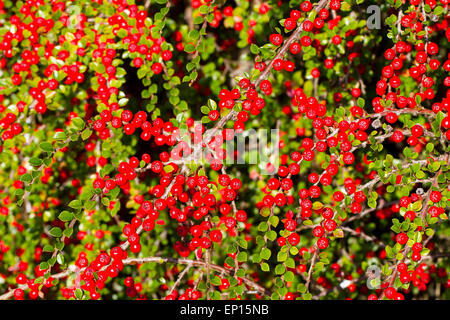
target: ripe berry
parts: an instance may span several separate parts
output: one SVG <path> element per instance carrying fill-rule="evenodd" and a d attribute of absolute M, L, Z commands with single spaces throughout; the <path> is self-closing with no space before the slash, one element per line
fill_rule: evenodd
<path fill-rule="evenodd" d="M 442 196 L 441 192 L 437 191 L 431 191 L 430 196 L 430 200 L 435 203 L 439 202 L 441 200 Z"/>
<path fill-rule="evenodd" d="M 321 226 L 316 226 L 313 230 L 313 232 L 314 236 L 319 238 L 323 236 L 324 234 L 324 228 Z"/>
<path fill-rule="evenodd" d="M 417 138 L 421 136 L 422 136 L 423 132 L 423 127 L 420 125 L 417 124 L 415 125 L 411 128 L 411 132 L 412 136 L 417 137 Z"/>
<path fill-rule="evenodd" d="M 218 110 L 212 110 L 208 112 L 208 117 L 211 121 L 215 121 L 219 118 L 219 114 L 220 115 Z"/>
<path fill-rule="evenodd" d="M 312 9 L 312 5 L 310 1 L 303 1 L 300 6 L 300 9 L 304 12 L 308 12 Z"/>
<path fill-rule="evenodd" d="M 285 18 L 284 26 L 287 30 L 291 30 L 295 29 L 295 28 L 297 24 L 295 20 L 291 18 L 287 18 L 286 20 Z"/>
<path fill-rule="evenodd" d="M 389 287 L 385 290 L 384 294 L 385 293 L 386 298 L 391 299 L 393 299 L 395 295 L 397 292 L 394 288 L 390 287 Z"/>
<path fill-rule="evenodd" d="M 23 300 L 24 298 L 25 293 L 24 292 L 22 289 L 15 289 L 13 293 L 14 296 L 16 300 Z"/>
<path fill-rule="evenodd" d="M 271 34 L 269 37 L 270 42 L 274 45 L 276 46 L 280 46 L 283 42 L 283 37 L 279 34 Z"/>
<path fill-rule="evenodd" d="M 396 235 L 396 239 L 397 243 L 401 244 L 399 245 L 404 245 L 408 241 L 408 237 L 404 232 L 400 233 Z"/>
<path fill-rule="evenodd" d="M 210 233 L 210 237 L 211 241 L 216 242 L 220 242 L 222 239 L 222 234 L 220 230 L 212 230 Z"/>
<path fill-rule="evenodd" d="M 322 237 L 317 240 L 317 245 L 319 249 L 323 249 L 322 250 L 327 248 L 329 243 L 329 240 L 326 238 Z"/>
<path fill-rule="evenodd" d="M 293 246 L 297 246 L 300 241 L 300 236 L 296 233 L 291 233 L 288 237 L 288 242 Z"/>
<path fill-rule="evenodd" d="M 412 248 L 412 250 L 415 252 L 419 252 L 419 254 L 421 250 L 422 252 L 423 246 L 421 243 L 415 242 Z"/>

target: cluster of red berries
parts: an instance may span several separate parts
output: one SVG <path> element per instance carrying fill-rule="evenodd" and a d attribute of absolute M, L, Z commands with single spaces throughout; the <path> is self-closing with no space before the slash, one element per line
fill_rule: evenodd
<path fill-rule="evenodd" d="M 0 120 L 0 125 L 3 129 L 2 138 L 4 140 L 12 139 L 15 136 L 21 133 L 23 129 L 20 123 L 15 122 L 17 117 L 14 113 L 9 112 L 1 119 Z"/>

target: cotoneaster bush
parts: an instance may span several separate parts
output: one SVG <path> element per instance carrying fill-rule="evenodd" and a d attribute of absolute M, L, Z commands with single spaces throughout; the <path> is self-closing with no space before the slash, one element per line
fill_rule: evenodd
<path fill-rule="evenodd" d="M 305 299 L 446 299 L 449 285 L 448 243 L 450 105 L 449 0 L 388 0 L 384 3 L 360 0 L 281 1 L 245 0 L 79 0 L 75 1 L 35 0 L 20 1 L 2 0 L 0 6 L 0 299 L 9 299 Z M 279 129 L 278 146 L 280 167 L 272 157 L 268 164 L 226 164 L 225 142 L 248 129 Z M 369 27 L 372 16 L 366 10 L 371 4 L 379 7 L 380 29 Z M 196 157 L 204 151 L 208 155 L 201 161 L 183 161 L 181 146 Z M 178 141 L 186 129 L 194 142 L 193 149 Z"/>

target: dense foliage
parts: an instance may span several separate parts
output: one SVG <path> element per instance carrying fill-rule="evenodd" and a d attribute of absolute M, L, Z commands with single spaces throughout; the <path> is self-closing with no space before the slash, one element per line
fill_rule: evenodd
<path fill-rule="evenodd" d="M 316 3 L 298 0 L 87 0 L 0 0 L 0 299 L 371 299 L 447 299 L 450 282 L 447 250 L 450 234 L 448 222 L 450 166 L 450 96 L 449 11 L 448 0 L 388 0 L 384 3 L 361 0 L 321 0 Z M 249 161 L 253 152 L 227 154 L 224 143 L 253 129 L 277 129 L 279 142 L 268 142 L 255 164 Z M 246 163 L 223 160 L 243 156 Z"/>

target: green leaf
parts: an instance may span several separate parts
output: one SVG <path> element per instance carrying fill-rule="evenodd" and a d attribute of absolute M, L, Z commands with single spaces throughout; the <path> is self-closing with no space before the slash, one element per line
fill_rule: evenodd
<path fill-rule="evenodd" d="M 390 246 L 386 246 L 385 248 L 386 254 L 387 257 L 392 259 L 394 255 L 392 248 Z"/>
<path fill-rule="evenodd" d="M 261 264 L 261 270 L 265 272 L 269 272 L 270 270 L 270 266 L 265 262 Z"/>
<path fill-rule="evenodd" d="M 261 212 L 259 212 L 261 216 L 266 217 L 270 215 L 270 208 L 268 207 L 264 207 L 259 211 Z"/>
<path fill-rule="evenodd" d="M 141 79 L 145 77 L 148 71 L 146 67 L 145 69 L 143 65 L 142 67 L 138 69 L 137 74 L 138 78 Z M 142 93 L 142 97 L 145 99 L 150 97 L 150 92 L 148 90 L 144 90 Z"/>
<path fill-rule="evenodd" d="M 52 227 L 54 228 L 50 229 L 49 233 L 54 237 L 58 238 L 62 236 L 62 230 L 58 227 Z"/>
<path fill-rule="evenodd" d="M 201 14 L 206 14 L 209 12 L 209 8 L 208 5 L 204 5 L 200 6 L 199 10 Z"/>
<path fill-rule="evenodd" d="M 69 204 L 69 208 L 70 207 L 74 209 L 81 209 L 83 206 L 82 202 L 80 200 L 74 199 L 76 200 L 72 200 Z"/>
<path fill-rule="evenodd" d="M 246 252 L 240 252 L 236 257 L 238 262 L 246 262 L 248 260 L 248 256 Z"/>
<path fill-rule="evenodd" d="M 323 204 L 321 202 L 317 201 L 313 203 L 312 209 L 315 210 L 320 210 L 323 206 Z"/>
<path fill-rule="evenodd" d="M 274 241 L 276 239 L 277 235 L 277 233 L 275 231 L 271 230 L 267 232 L 265 233 L 267 234 L 265 234 L 268 240 L 269 239 L 270 241 Z"/>
<path fill-rule="evenodd" d="M 258 231 L 262 232 L 266 232 L 268 229 L 268 223 L 264 221 L 262 221 L 258 226 Z"/>
<path fill-rule="evenodd" d="M 305 293 L 307 289 L 306 288 L 305 284 L 301 283 L 300 282 L 297 286 L 297 291 L 301 293 Z"/>
<path fill-rule="evenodd" d="M 212 13 L 210 14 L 208 14 L 206 18 L 209 23 L 212 23 L 214 21 L 215 17 L 216 16 Z"/>
<path fill-rule="evenodd" d="M 119 106 L 123 107 L 124 106 L 128 103 L 129 99 L 127 98 L 123 98 L 118 101 Z"/>
<path fill-rule="evenodd" d="M 59 214 L 58 218 L 63 221 L 69 221 L 73 219 L 73 214 L 71 212 L 67 211 L 64 211 Z"/>
<path fill-rule="evenodd" d="M 290 258 L 286 259 L 285 263 L 286 267 L 291 268 L 295 268 L 295 262 L 293 258 Z"/>
<path fill-rule="evenodd" d="M 51 143 L 47 142 L 43 142 L 39 144 L 39 148 L 43 151 L 48 152 L 53 152 L 53 147 Z"/>
<path fill-rule="evenodd" d="M 64 258 L 62 254 L 60 253 L 59 253 L 56 258 L 56 261 L 59 262 L 57 263 L 61 265 L 64 264 Z"/>
<path fill-rule="evenodd" d="M 79 288 L 77 288 L 74 293 L 74 294 L 76 298 L 76 299 L 81 300 L 83 297 L 83 290 Z M 124 31 L 122 28 L 120 31 Z"/>
<path fill-rule="evenodd" d="M 204 18 L 201 16 L 196 16 L 195 18 L 194 16 L 193 23 L 195 24 L 199 24 L 203 23 Z"/>
<path fill-rule="evenodd" d="M 204 114 L 208 115 L 210 111 L 210 109 L 206 106 L 201 106 L 201 112 Z"/>
<path fill-rule="evenodd" d="M 275 273 L 278 275 L 284 274 L 286 270 L 285 266 L 282 264 L 278 264 L 275 268 Z"/>
<path fill-rule="evenodd" d="M 288 271 L 284 274 L 284 280 L 287 281 L 291 282 L 294 281 L 295 277 L 293 273 L 294 272 Z"/>
<path fill-rule="evenodd" d="M 390 185 L 388 187 L 387 185 L 386 191 L 389 193 L 391 193 L 395 191 L 395 187 Z"/>
<path fill-rule="evenodd" d="M 216 101 L 212 99 L 208 99 L 207 106 L 208 104 L 209 109 L 214 110 L 218 109 L 217 108 L 217 104 Z"/>
<path fill-rule="evenodd" d="M 444 8 L 441 6 L 436 6 L 433 12 L 434 14 L 434 15 L 438 16 L 442 14 L 444 12 Z"/>
<path fill-rule="evenodd" d="M 273 227 L 277 227 L 278 223 L 279 223 L 279 219 L 278 216 L 272 216 L 269 218 L 269 222 Z"/>
<path fill-rule="evenodd" d="M 232 258 L 228 256 L 227 258 L 226 256 L 225 262 L 226 264 L 233 268 L 235 266 L 235 262 L 234 262 L 233 258 Z"/>
<path fill-rule="evenodd" d="M 88 129 L 83 130 L 81 134 L 81 138 L 84 140 L 87 140 L 91 135 L 93 131 L 92 130 L 87 128 Z"/>
<path fill-rule="evenodd" d="M 193 53 L 196 49 L 194 45 L 191 44 L 187 44 L 184 48 L 185 52 L 189 53 Z"/>
<path fill-rule="evenodd" d="M 212 285 L 219 286 L 220 286 L 222 282 L 221 281 L 220 277 L 216 276 L 218 275 L 213 275 L 215 276 L 211 277 L 210 281 Z"/>
<path fill-rule="evenodd" d="M 267 260 L 270 258 L 271 254 L 272 254 L 270 249 L 266 248 L 263 248 L 261 251 L 260 255 L 262 259 Z"/>
<path fill-rule="evenodd" d="M 346 109 L 342 107 L 339 107 L 335 112 L 335 114 L 339 117 L 343 117 L 345 115 L 346 111 Z"/>
<path fill-rule="evenodd" d="M 297 247 L 291 247 L 289 250 L 290 254 L 294 256 L 298 254 L 299 250 Z"/>
<path fill-rule="evenodd" d="M 26 192 L 22 189 L 16 189 L 14 193 L 14 194 L 17 198 L 21 198 L 24 194 Z"/>
<path fill-rule="evenodd" d="M 65 132 L 61 131 L 57 132 L 56 132 L 54 136 L 54 139 L 57 140 L 66 140 L 67 138 L 67 134 L 66 136 Z"/>
<path fill-rule="evenodd" d="M 117 31 L 117 36 L 121 38 L 122 38 L 126 37 L 128 33 L 127 32 L 126 30 L 122 29 L 121 29 Z"/>
<path fill-rule="evenodd" d="M 324 267 L 324 263 L 322 262 L 317 262 L 314 267 L 314 271 L 317 272 L 318 272 L 322 271 Z"/>
<path fill-rule="evenodd" d="M 255 44 L 251 44 L 250 49 L 251 53 L 255 54 L 256 55 L 260 53 L 260 48 Z"/>
<path fill-rule="evenodd" d="M 421 102 L 422 99 L 420 95 L 416 95 L 415 99 L 416 103 L 416 104 L 420 105 L 422 101 Z"/>
<path fill-rule="evenodd" d="M 101 203 L 106 207 L 108 207 L 110 203 L 110 201 L 107 197 L 103 197 L 101 200 Z"/>
<path fill-rule="evenodd" d="M 46 270 L 50 267 L 49 266 L 47 262 L 43 262 L 39 264 L 39 269 L 42 270 Z"/>
<path fill-rule="evenodd" d="M 27 174 L 23 174 L 20 178 L 21 181 L 27 183 L 27 184 L 31 182 L 32 180 L 32 178 L 30 174 L 26 173 Z"/>
<path fill-rule="evenodd" d="M 277 255 L 277 261 L 280 262 L 284 262 L 287 258 L 287 253 L 282 251 L 279 251 Z"/>
<path fill-rule="evenodd" d="M 193 40 L 198 40 L 200 36 L 200 34 L 198 30 L 194 29 L 190 31 L 188 36 Z"/>
<path fill-rule="evenodd" d="M 365 100 L 362 98 L 358 98 L 357 101 L 357 105 L 362 108 L 363 108 L 365 104 Z"/>
<path fill-rule="evenodd" d="M 242 239 L 238 239 L 237 242 L 239 246 L 245 249 L 247 249 L 248 245 L 246 240 Z"/>
<path fill-rule="evenodd" d="M 54 247 L 50 245 L 45 245 L 43 248 L 43 252 L 52 252 L 54 251 Z"/>
<path fill-rule="evenodd" d="M 434 162 L 431 164 L 431 168 L 433 172 L 435 172 L 439 170 L 441 166 L 440 162 L 436 162 L 438 161 Z"/>
<path fill-rule="evenodd" d="M 71 122 L 75 127 L 76 128 L 79 130 L 80 130 L 84 129 L 85 125 L 85 124 L 84 120 L 79 117 L 78 117 L 71 119 Z"/>
<path fill-rule="evenodd" d="M 35 167 L 42 165 L 42 161 L 43 162 L 41 159 L 34 157 L 29 160 L 29 164 L 33 166 L 37 166 Z"/>

